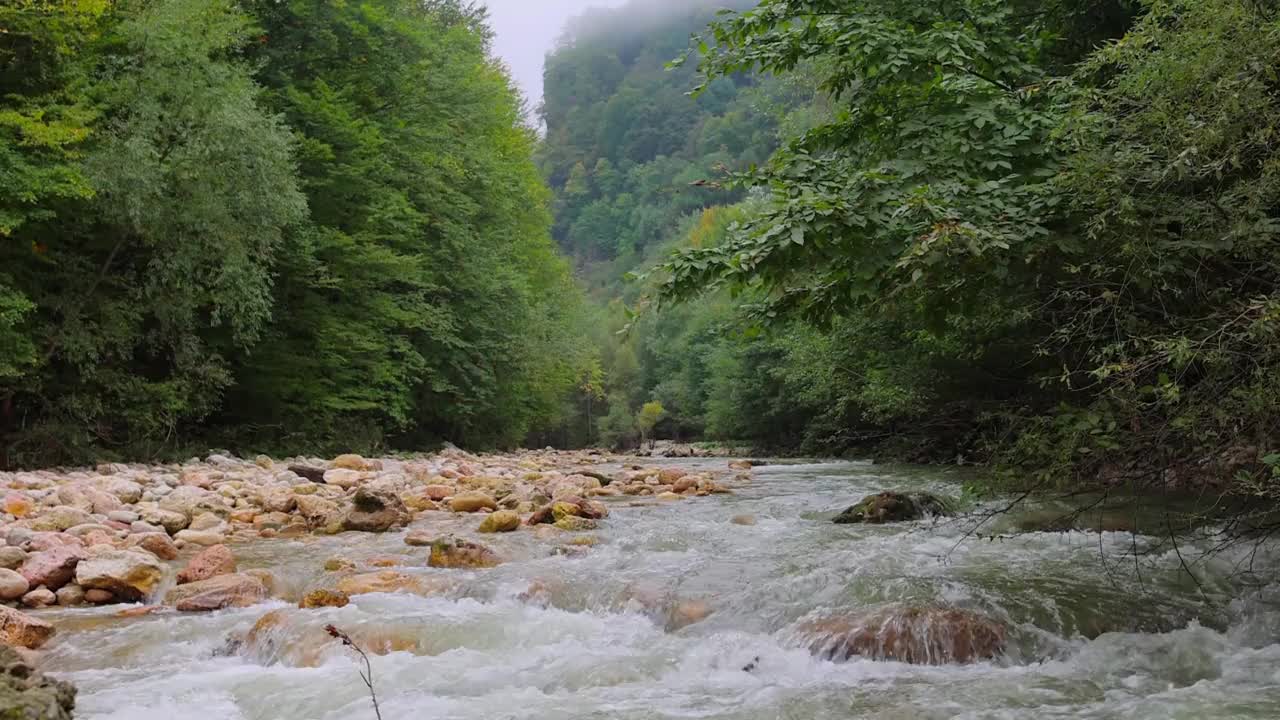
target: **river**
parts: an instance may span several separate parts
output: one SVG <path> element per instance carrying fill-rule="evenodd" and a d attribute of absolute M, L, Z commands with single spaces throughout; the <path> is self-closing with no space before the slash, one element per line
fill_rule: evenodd
<path fill-rule="evenodd" d="M 959 475 L 935 469 L 889 468 L 859 463 L 779 464 L 763 467 L 733 494 L 636 507 L 632 497 L 614 501 L 594 547 L 577 554 L 556 555 L 528 529 L 483 540 L 509 559 L 496 569 L 477 571 L 427 569 L 425 549 L 407 547 L 401 533 L 276 540 L 235 547 L 241 566 L 270 568 L 287 598 L 325 581 L 327 557 L 397 559 L 414 574 L 463 580 L 442 595 L 376 594 L 355 596 L 347 607 L 303 611 L 283 601 L 217 613 L 116 618 L 118 607 L 49 612 L 43 616 L 60 627 L 42 668 L 79 686 L 77 717 L 89 720 L 359 720 L 375 717 L 355 657 L 337 643 L 315 641 L 325 623 L 388 641 L 397 651 L 371 658 L 376 690 L 385 720 L 722 718 L 735 720 L 848 718 L 907 719 L 978 718 L 1280 718 L 1280 611 L 1273 588 L 1251 591 L 1237 571 L 1249 548 L 1233 548 L 1198 566 L 1199 588 L 1180 571 L 1179 553 L 1168 548 L 1135 563 L 1125 555 L 1153 540 L 1123 532 L 1030 533 L 995 541 L 965 538 L 972 523 L 961 521 L 883 526 L 833 526 L 830 517 L 866 494 L 888 488 L 919 489 L 957 496 Z M 945 604 L 982 612 L 1009 628 L 1007 652 L 996 661 L 969 665 L 920 666 L 856 659 L 838 664 L 813 658 L 794 633 L 806 619 L 889 603 Z M 267 650 L 228 652 L 228 637 L 245 634 L 265 612 L 279 609 L 299 639 L 280 637 Z M 703 620 L 678 629 L 646 597 L 703 601 L 712 612 Z M 418 526 L 469 534 L 475 520 L 434 513 Z M 1280 566 L 1270 547 L 1252 557 L 1257 568 Z M 1184 559 L 1204 549 L 1190 544 L 1179 548 Z M 731 523 L 739 515 L 755 516 L 754 526 Z M 541 589 L 536 602 L 527 597 L 531 582 Z"/>

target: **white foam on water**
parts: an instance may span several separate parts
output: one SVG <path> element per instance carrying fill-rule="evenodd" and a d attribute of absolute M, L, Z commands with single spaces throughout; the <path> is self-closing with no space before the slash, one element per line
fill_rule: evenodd
<path fill-rule="evenodd" d="M 45 659 L 45 669 L 80 686 L 77 717 L 83 720 L 358 720 L 374 716 L 355 656 L 336 644 L 314 645 L 319 628 L 328 622 L 353 632 L 393 635 L 404 650 L 370 658 L 385 720 L 609 719 L 715 718 L 729 720 L 1022 718 L 1231 719 L 1280 717 L 1280 607 L 1274 587 L 1250 590 L 1236 581 L 1241 562 L 1280 568 L 1274 547 L 1250 557 L 1226 552 L 1195 567 L 1201 590 L 1180 576 L 1180 559 L 1170 551 L 1141 558 L 1141 577 L 1121 571 L 1123 554 L 1149 539 L 1118 533 L 1033 533 L 1000 543 L 967 539 L 963 521 L 876 527 L 832 526 L 829 516 L 871 492 L 897 487 L 957 494 L 951 479 L 936 472 L 850 462 L 762 466 L 737 493 L 641 508 L 614 501 L 612 515 L 597 533 L 602 543 L 581 557 L 550 557 L 548 544 L 525 532 L 483 539 L 514 560 L 483 573 L 425 569 L 425 552 L 403 546 L 401 534 L 325 538 L 236 549 L 243 565 L 269 562 L 288 588 L 303 589 L 325 582 L 325 558 L 403 556 L 409 573 L 460 577 L 461 588 L 440 597 L 382 594 L 358 596 L 345 608 L 303 611 L 281 602 L 222 612 L 112 619 L 110 608 L 52 614 L 61 630 Z M 1010 630 L 1008 655 L 975 665 L 930 667 L 857 659 L 837 664 L 813 658 L 794 635 L 800 621 L 895 603 L 955 605 L 996 618 Z M 269 610 L 288 618 L 276 640 L 286 647 L 274 663 L 249 653 L 221 655 L 232 635 L 242 635 Z M 704 621 L 674 631 L 665 614 L 681 600 L 705 601 L 714 612 Z M 424 527 L 469 533 L 475 519 L 428 520 Z M 541 603 L 519 599 L 534 581 L 548 588 Z M 740 513 L 756 516 L 755 526 L 731 524 Z"/>

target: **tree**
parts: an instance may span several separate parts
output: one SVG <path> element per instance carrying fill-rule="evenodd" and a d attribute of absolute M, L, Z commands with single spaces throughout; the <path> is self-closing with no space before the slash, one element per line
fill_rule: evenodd
<path fill-rule="evenodd" d="M 641 434 L 641 442 L 652 442 L 650 435 L 659 422 L 665 418 L 667 412 L 660 401 L 650 401 L 643 405 L 636 417 L 636 425 Z"/>

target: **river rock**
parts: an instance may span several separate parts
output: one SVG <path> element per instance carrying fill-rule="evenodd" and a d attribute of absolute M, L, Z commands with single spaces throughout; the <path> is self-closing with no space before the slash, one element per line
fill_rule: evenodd
<path fill-rule="evenodd" d="M 852 524 L 856 523 L 879 524 L 907 521 L 919 519 L 927 515 L 948 515 L 947 505 L 941 500 L 931 495 L 920 493 L 909 494 L 891 491 L 887 491 L 865 497 L 857 504 L 848 508 L 833 520 L 836 524 Z"/>
<path fill-rule="evenodd" d="M 141 519 L 137 512 L 130 510 L 115 510 L 106 514 L 109 521 L 120 523 L 127 526 Z"/>
<path fill-rule="evenodd" d="M 756 518 L 751 515 L 736 515 L 729 521 L 733 524 L 747 526 L 751 526 L 756 525 Z"/>
<path fill-rule="evenodd" d="M 175 560 L 178 556 L 178 549 L 167 533 L 161 532 L 149 532 L 147 533 L 131 534 L 126 539 L 126 545 L 132 547 L 138 547 L 151 553 L 162 560 Z"/>
<path fill-rule="evenodd" d="M 673 632 L 687 626 L 700 622 L 710 616 L 713 610 L 710 604 L 704 600 L 680 600 L 670 610 L 667 622 L 667 630 Z"/>
<path fill-rule="evenodd" d="M 181 513 L 190 520 L 204 513 L 212 513 L 223 519 L 229 515 L 230 509 L 221 495 L 193 486 L 179 486 L 159 501 L 159 507 L 163 510 Z M 142 519 L 148 519 L 144 513 Z"/>
<path fill-rule="evenodd" d="M 456 493 L 452 486 L 439 484 L 428 484 L 422 488 L 422 492 L 430 499 L 437 502 L 442 501 Z"/>
<path fill-rule="evenodd" d="M 57 603 L 57 598 L 54 592 L 42 586 L 29 591 L 21 599 L 21 604 L 25 607 L 35 609 L 50 607 Z"/>
<path fill-rule="evenodd" d="M 106 604 L 114 602 L 116 598 L 114 593 L 100 588 L 94 588 L 83 593 L 83 599 L 88 602 L 94 604 Z"/>
<path fill-rule="evenodd" d="M 28 555 L 26 551 L 18 547 L 4 546 L 0 548 L 0 568 L 15 570 L 21 566 L 25 561 Z"/>
<path fill-rule="evenodd" d="M 33 649 L 37 649 L 45 644 L 55 633 L 55 628 L 49 623 L 17 610 L 0 605 L 0 648 L 6 645 Z"/>
<path fill-rule="evenodd" d="M 89 524 L 94 522 L 92 515 L 86 511 L 70 506 L 59 506 L 51 509 L 26 522 L 29 528 L 35 531 L 61 532 L 78 525 Z"/>
<path fill-rule="evenodd" d="M 493 567 L 501 563 L 501 559 L 490 549 L 480 544 L 465 540 L 450 537 L 437 540 L 432 543 L 428 566 L 439 568 L 486 568 Z"/>
<path fill-rule="evenodd" d="M 325 468 L 318 467 L 300 464 L 292 464 L 287 467 L 289 471 L 313 483 L 322 484 L 324 483 Z"/>
<path fill-rule="evenodd" d="M 209 547 L 208 546 L 223 544 L 226 540 L 224 533 L 214 530 L 195 530 L 187 529 L 177 533 L 174 538 L 178 542 Z"/>
<path fill-rule="evenodd" d="M 877 660 L 891 660 L 915 664 L 937 665 L 955 663 L 965 664 L 994 658 L 1005 650 L 1006 629 L 998 622 L 973 612 L 952 608 L 889 607 L 851 616 L 830 618 L 804 623 L 798 633 L 813 654 L 823 659 L 841 661 L 857 656 Z"/>
<path fill-rule="evenodd" d="M 594 520 L 583 517 L 570 515 L 567 515 L 555 521 L 554 526 L 561 530 L 576 532 L 588 531 L 597 529 L 598 523 Z"/>
<path fill-rule="evenodd" d="M 298 512 L 307 522 L 311 528 L 327 532 L 338 532 L 341 528 L 343 517 L 342 511 L 336 502 L 320 497 L 311 495 L 298 495 L 297 500 L 297 506 Z"/>
<path fill-rule="evenodd" d="M 493 497 L 487 494 L 479 492 L 468 492 L 451 497 L 450 508 L 453 512 L 466 513 L 471 513 L 486 509 L 491 510 L 497 510 L 498 506 Z"/>
<path fill-rule="evenodd" d="M 401 502 L 409 511 L 416 512 L 430 511 L 439 509 L 438 505 L 423 489 L 419 488 L 404 493 L 400 495 Z"/>
<path fill-rule="evenodd" d="M 367 532 L 384 532 L 405 522 L 408 513 L 398 496 L 391 490 L 366 486 L 357 490 L 353 498 L 353 504 L 343 521 L 343 527 L 348 530 Z"/>
<path fill-rule="evenodd" d="M 140 483 L 117 477 L 108 477 L 100 480 L 100 487 L 106 492 L 111 494 L 123 503 L 132 504 L 139 502 L 142 498 L 144 490 Z"/>
<path fill-rule="evenodd" d="M 363 457 L 357 454 L 344 454 L 337 457 L 333 460 L 332 464 L 334 468 L 363 471 L 372 469 Z"/>
<path fill-rule="evenodd" d="M 291 513 L 297 508 L 297 497 L 290 488 L 285 487 L 271 488 L 260 496 L 261 507 L 268 512 L 281 513 Z"/>
<path fill-rule="evenodd" d="M 177 581 L 179 585 L 205 580 L 219 575 L 235 573 L 237 568 L 235 559 L 231 551 L 226 545 L 218 544 L 206 548 L 190 560 L 186 566 L 177 576 Z"/>
<path fill-rule="evenodd" d="M 13 570 L 7 569 L 0 569 L 0 601 L 10 602 L 19 600 L 31 589 L 30 584 L 26 577 Z"/>
<path fill-rule="evenodd" d="M 76 566 L 75 577 L 77 583 L 86 589 L 97 588 L 110 591 L 123 601 L 131 602 L 141 600 L 151 595 L 159 585 L 165 570 L 156 557 L 147 552 L 134 550 L 108 550 L 97 553 L 82 561 Z"/>
<path fill-rule="evenodd" d="M 299 609 L 309 609 L 329 607 L 341 608 L 349 604 L 349 596 L 346 592 L 324 589 L 317 589 L 307 593 L 299 603 Z"/>
<path fill-rule="evenodd" d="M 223 519 L 215 514 L 206 512 L 196 515 L 186 529 L 192 531 L 210 531 L 225 532 L 227 526 Z"/>
<path fill-rule="evenodd" d="M 484 533 L 512 532 L 516 530 L 520 527 L 521 521 L 520 516 L 515 512 L 508 510 L 500 510 L 489 515 L 482 521 L 478 529 L 479 532 Z"/>
<path fill-rule="evenodd" d="M 74 607 L 84 604 L 87 598 L 87 593 L 83 588 L 76 584 L 69 584 L 62 587 L 55 593 L 57 604 L 62 607 Z M 106 592 L 104 591 L 89 591 L 92 592 Z"/>
<path fill-rule="evenodd" d="M 31 587 L 44 586 L 52 590 L 62 587 L 74 578 L 77 566 L 87 556 L 85 550 L 79 547 L 64 545 L 30 554 L 19 569 L 19 573 L 25 577 Z"/>
<path fill-rule="evenodd" d="M 72 720 L 76 693 L 74 687 L 68 683 L 50 678 L 38 672 L 20 653 L 9 647 L 0 644 L 0 718 L 7 720 Z"/>
<path fill-rule="evenodd" d="M 181 512 L 166 510 L 159 507 L 140 507 L 138 512 L 142 522 L 152 526 L 161 528 L 171 536 L 186 528 L 190 521 L 189 516 Z M 134 523 L 133 528 L 137 527 L 138 523 Z"/>
<path fill-rule="evenodd" d="M 324 476 L 325 484 L 337 487 L 345 490 L 353 488 L 360 484 L 365 479 L 365 474 L 356 470 L 342 469 L 331 469 L 326 472 Z"/>
<path fill-rule="evenodd" d="M 232 607 L 247 607 L 265 600 L 268 595 L 267 587 L 257 578 L 246 573 L 220 575 L 207 579 L 178 586 L 171 590 L 165 598 L 165 602 L 183 612 L 209 611 Z"/>
<path fill-rule="evenodd" d="M 525 522 L 532 526 L 555 523 L 555 519 L 551 505 L 548 504 L 534 511 Z"/>

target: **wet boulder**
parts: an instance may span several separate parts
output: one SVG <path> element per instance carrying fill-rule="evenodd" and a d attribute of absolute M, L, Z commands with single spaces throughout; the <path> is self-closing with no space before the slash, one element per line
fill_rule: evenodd
<path fill-rule="evenodd" d="M 317 589 L 307 593 L 299 603 L 299 609 L 312 609 L 329 607 L 340 608 L 349 604 L 350 600 L 348 594 L 339 590 Z"/>
<path fill-rule="evenodd" d="M 0 649 L 7 645 L 32 649 L 38 649 L 54 636 L 55 630 L 51 624 L 30 615 L 8 607 L 0 605 Z"/>
<path fill-rule="evenodd" d="M 72 720 L 76 691 L 69 683 L 49 678 L 38 672 L 15 650 L 0 644 L 0 716 L 8 720 Z"/>
<path fill-rule="evenodd" d="M 109 591 L 122 601 L 138 601 L 150 596 L 160 584 L 164 574 L 164 569 L 159 560 L 148 552 L 131 550 L 107 550 L 93 554 L 76 565 L 75 576 L 76 583 L 87 590 L 96 588 Z"/>
<path fill-rule="evenodd" d="M 924 493 L 904 493 L 892 491 L 887 491 L 865 497 L 858 503 L 846 509 L 833 520 L 836 524 L 881 524 L 916 520 L 928 515 L 936 515 L 941 516 L 950 514 L 947 504 L 937 497 Z"/>
<path fill-rule="evenodd" d="M 364 532 L 383 532 L 405 523 L 408 513 L 403 503 L 395 492 L 368 486 L 363 486 L 354 494 L 352 507 L 343 520 L 343 529 Z"/>
<path fill-rule="evenodd" d="M 260 579 L 246 573 L 220 575 L 207 579 L 178 586 L 169 592 L 165 602 L 183 612 L 216 610 L 231 607 L 248 607 L 266 599 L 268 595 L 267 588 Z"/>
<path fill-rule="evenodd" d="M 236 561 L 230 549 L 225 545 L 220 544 L 207 547 L 191 559 L 183 570 L 178 574 L 177 581 L 179 585 L 202 581 L 220 575 L 236 573 Z"/>
<path fill-rule="evenodd" d="M 467 492 L 452 497 L 449 504 L 452 511 L 462 513 L 478 512 L 482 510 L 497 510 L 498 506 L 493 497 L 485 493 L 479 492 Z"/>
<path fill-rule="evenodd" d="M 487 533 L 511 532 L 516 530 L 520 527 L 521 521 L 520 517 L 516 512 L 509 510 L 500 510 L 489 515 L 482 521 L 477 532 Z"/>
<path fill-rule="evenodd" d="M 55 591 L 75 578 L 76 566 L 87 557 L 84 548 L 70 545 L 62 545 L 28 555 L 18 571 L 27 581 L 31 588 L 43 586 Z"/>
<path fill-rule="evenodd" d="M 316 484 L 324 484 L 326 468 L 300 464 L 292 464 L 288 466 L 288 470 L 298 476 Z"/>
<path fill-rule="evenodd" d="M 20 600 L 30 589 L 30 584 L 26 577 L 13 570 L 0 568 L 0 602 L 10 602 Z"/>
<path fill-rule="evenodd" d="M 494 567 L 501 563 L 499 556 L 488 548 L 478 543 L 456 538 L 450 537 L 436 540 L 432 543 L 428 566 L 438 568 L 487 568 Z"/>
<path fill-rule="evenodd" d="M 895 606 L 848 616 L 834 617 L 803 623 L 797 634 L 816 657 L 839 662 L 855 657 L 928 665 L 965 664 L 992 659 L 1003 653 L 1006 645 L 1006 629 L 999 622 L 974 612 L 948 607 L 901 607 Z"/>

